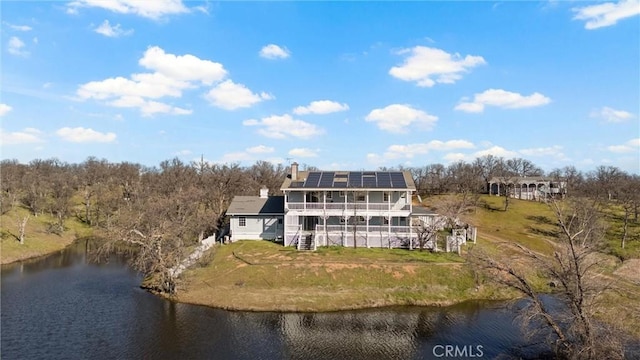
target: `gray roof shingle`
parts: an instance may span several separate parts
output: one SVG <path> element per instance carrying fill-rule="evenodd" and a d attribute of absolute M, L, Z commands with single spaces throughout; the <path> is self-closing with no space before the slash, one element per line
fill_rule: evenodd
<path fill-rule="evenodd" d="M 264 215 L 269 214 L 284 215 L 284 196 L 270 196 L 267 198 L 263 198 L 256 196 L 235 196 L 232 201 L 227 211 L 227 215 Z"/>

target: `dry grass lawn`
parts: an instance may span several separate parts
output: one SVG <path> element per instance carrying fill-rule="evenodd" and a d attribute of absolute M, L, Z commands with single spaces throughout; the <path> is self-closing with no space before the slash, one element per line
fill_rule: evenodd
<path fill-rule="evenodd" d="M 19 225 L 22 219 L 30 213 L 25 208 L 17 208 L 0 216 L 0 264 L 6 264 L 17 261 L 45 255 L 61 250 L 78 238 L 91 235 L 91 229 L 73 219 L 68 219 L 65 223 L 65 230 L 60 236 L 47 231 L 48 224 L 54 220 L 48 215 L 29 216 L 25 230 L 25 235 L 24 244 L 20 244 L 18 240 L 19 229 Z"/>

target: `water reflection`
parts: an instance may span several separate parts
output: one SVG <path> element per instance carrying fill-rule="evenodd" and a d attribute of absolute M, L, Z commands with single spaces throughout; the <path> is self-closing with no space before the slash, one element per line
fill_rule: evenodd
<path fill-rule="evenodd" d="M 2 267 L 1 310 L 1 345 L 3 359 L 77 358 L 218 359 L 434 359 L 434 347 L 447 344 L 462 346 L 482 345 L 484 358 L 537 358 L 547 349 L 540 345 L 530 346 L 513 322 L 515 311 L 502 303 L 472 302 L 444 308 L 393 308 L 327 313 L 269 313 L 233 312 L 170 302 L 139 289 L 140 276 L 126 266 L 123 258 L 113 257 L 109 263 L 96 265 L 87 260 L 85 245 L 81 243 L 68 250 L 43 259 Z"/>

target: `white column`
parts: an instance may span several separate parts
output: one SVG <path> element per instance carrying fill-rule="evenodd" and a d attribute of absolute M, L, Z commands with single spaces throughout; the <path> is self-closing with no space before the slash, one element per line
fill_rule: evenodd
<path fill-rule="evenodd" d="M 325 191 L 322 193 L 324 194 L 323 197 L 323 210 L 326 211 L 326 204 L 327 192 Z"/>
<path fill-rule="evenodd" d="M 391 238 L 391 231 L 392 217 L 390 211 L 389 213 L 388 230 L 388 245 L 389 249 L 391 246 L 390 242 Z"/>
<path fill-rule="evenodd" d="M 413 250 L 412 237 L 412 220 L 410 216 L 408 220 L 409 224 L 409 228 L 410 246 L 410 250 Z"/>
<path fill-rule="evenodd" d="M 370 217 L 369 210 L 369 192 L 368 189 L 365 193 L 366 211 L 365 210 L 366 228 L 365 239 L 366 243 L 366 247 L 369 248 L 369 221 Z"/>
<path fill-rule="evenodd" d="M 367 248 L 370 248 L 369 239 L 369 224 L 371 217 L 368 213 L 366 217 L 366 244 Z M 367 197 L 368 199 L 368 194 Z"/>
<path fill-rule="evenodd" d="M 345 222 L 344 232 L 343 239 L 343 246 L 347 247 L 347 241 L 346 241 L 348 234 L 348 222 L 349 216 L 347 215 L 343 215 Z M 347 214 L 347 202 L 348 194 L 346 190 L 344 192 L 344 207 L 343 214 Z"/>

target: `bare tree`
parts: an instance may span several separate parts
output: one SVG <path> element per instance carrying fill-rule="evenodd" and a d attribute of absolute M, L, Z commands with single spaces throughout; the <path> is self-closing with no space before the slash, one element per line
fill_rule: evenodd
<path fill-rule="evenodd" d="M 26 225 L 29 218 L 29 215 L 23 217 L 21 221 L 19 223 L 19 234 L 18 239 L 20 243 L 20 244 L 24 244 L 24 240 L 26 229 Z"/>
<path fill-rule="evenodd" d="M 444 216 L 446 220 L 446 226 L 450 228 L 455 228 L 460 221 L 460 217 L 464 214 L 473 210 L 475 206 L 475 199 L 476 195 L 469 192 L 464 192 L 460 194 L 449 194 L 440 199 L 436 205 L 438 212 Z"/>
<path fill-rule="evenodd" d="M 487 271 L 489 279 L 496 281 L 520 292 L 528 301 L 526 312 L 523 318 L 525 326 L 539 325 L 537 330 L 545 332 L 554 350 L 559 358 L 575 359 L 620 359 L 624 357 L 622 346 L 610 327 L 595 320 L 594 316 L 598 309 L 597 299 L 608 288 L 598 271 L 598 258 L 595 254 L 602 245 L 604 233 L 604 229 L 597 203 L 587 200 L 575 199 L 569 202 L 560 203 L 552 201 L 551 206 L 557 221 L 557 245 L 553 257 L 548 257 L 532 251 L 520 245 L 516 245 L 532 263 L 531 265 L 561 290 L 553 294 L 562 304 L 553 309 L 544 301 L 527 275 L 513 264 L 496 258 L 476 248 L 469 253 L 470 262 Z"/>
<path fill-rule="evenodd" d="M 437 216 L 428 221 L 424 221 L 421 219 L 412 219 L 412 224 L 413 230 L 416 235 L 417 239 L 418 248 L 421 251 L 425 250 L 430 240 L 433 244 L 432 251 L 437 251 L 437 232 L 443 228 L 445 224 L 444 217 Z"/>
<path fill-rule="evenodd" d="M 490 154 L 475 159 L 472 165 L 478 169 L 481 177 L 484 182 L 485 186 L 496 176 L 503 161 L 503 159 Z"/>

